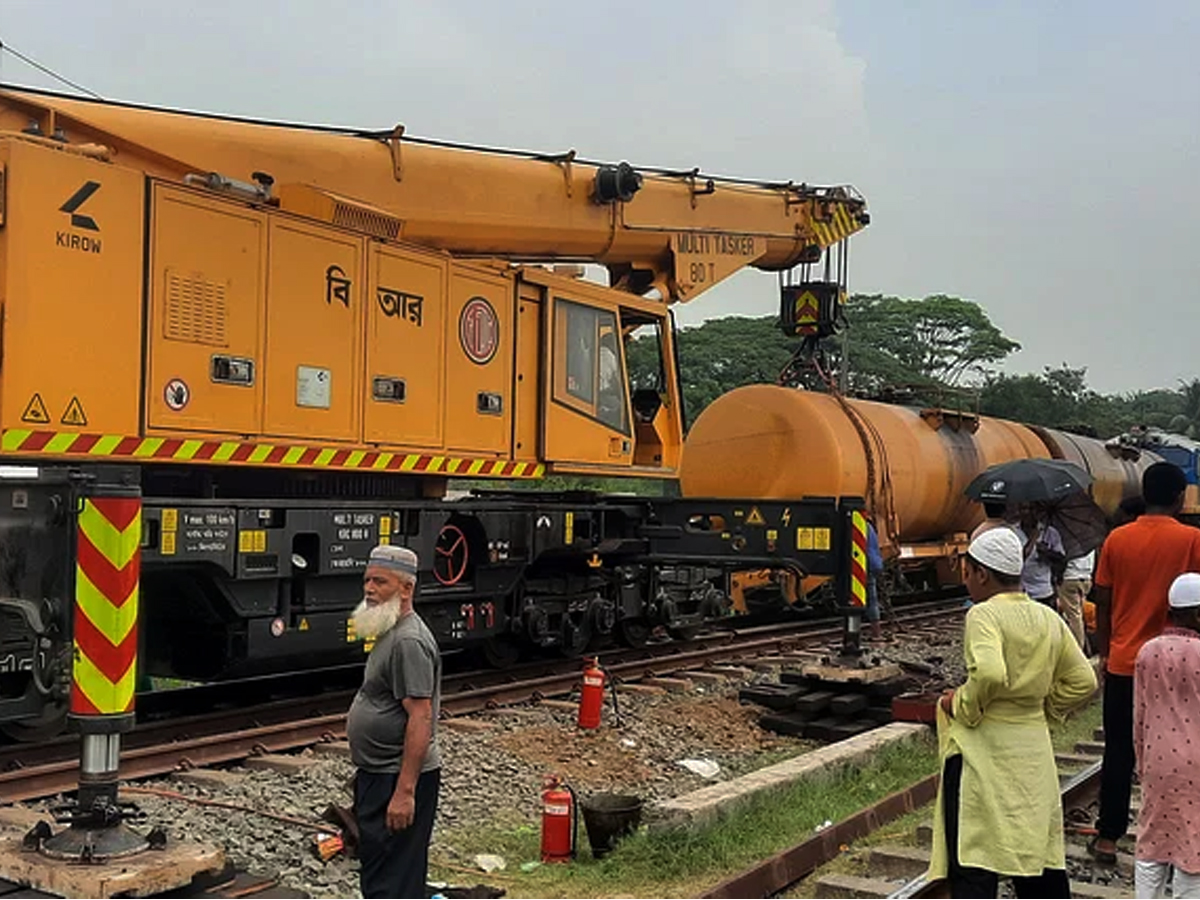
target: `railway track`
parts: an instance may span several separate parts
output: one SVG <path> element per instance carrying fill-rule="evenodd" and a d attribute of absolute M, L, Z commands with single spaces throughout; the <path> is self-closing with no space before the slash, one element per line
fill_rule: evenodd
<path fill-rule="evenodd" d="M 141 723 L 122 740 L 120 769 L 123 780 L 146 778 L 182 769 L 230 762 L 263 753 L 274 753 L 342 738 L 346 713 L 355 692 L 346 688 L 314 696 L 291 698 L 239 709 Z M 719 632 L 681 642 L 609 651 L 604 658 L 605 667 L 617 682 L 626 683 L 720 663 L 811 648 L 840 638 L 841 626 L 827 619 Z M 504 671 L 480 671 L 447 676 L 443 683 L 442 712 L 445 717 L 461 716 L 490 708 L 569 694 L 578 684 L 581 668 L 579 659 L 530 664 Z M 44 743 L 0 747 L 0 794 L 9 802 L 33 800 L 75 790 L 78 765 L 78 738 L 66 735 Z M 943 618 L 961 616 L 961 601 L 957 598 L 910 605 L 895 613 L 894 622 L 901 627 L 929 627 Z"/>
<path fill-rule="evenodd" d="M 927 879 L 932 816 L 931 804 L 937 797 L 938 775 L 932 775 L 823 830 L 818 834 L 722 882 L 703 896 L 707 898 L 826 897 L 871 897 L 903 899 L 950 897 L 947 882 Z M 1132 896 L 1132 858 L 1120 854 L 1116 870 L 1096 868 L 1085 848 L 1096 813 L 1103 746 L 1100 730 L 1093 741 L 1077 743 L 1074 753 L 1057 755 L 1067 843 L 1067 863 L 1073 897 L 1108 898 Z M 928 818 L 909 833 L 910 843 L 876 843 L 876 836 L 896 820 L 923 808 Z M 819 875 L 821 868 L 842 856 L 860 859 L 854 874 L 840 872 Z M 902 832 L 889 835 L 889 841 L 901 836 Z"/>

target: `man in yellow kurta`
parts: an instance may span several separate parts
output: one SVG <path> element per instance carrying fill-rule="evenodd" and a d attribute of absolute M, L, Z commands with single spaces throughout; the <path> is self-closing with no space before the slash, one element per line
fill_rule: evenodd
<path fill-rule="evenodd" d="M 964 637 L 967 682 L 943 697 L 938 710 L 938 730 L 943 772 L 935 814 L 931 878 L 949 878 L 952 897 L 996 897 L 999 876 L 1011 876 L 1018 897 L 1069 897 L 1059 784 L 1046 715 L 1061 718 L 1090 697 L 1097 687 L 1096 675 L 1061 617 L 1049 607 L 1035 602 L 1018 589 L 1024 562 L 1021 541 L 1009 527 L 996 527 L 981 534 L 969 545 L 965 567 L 966 585 L 975 604 L 966 615 Z"/>

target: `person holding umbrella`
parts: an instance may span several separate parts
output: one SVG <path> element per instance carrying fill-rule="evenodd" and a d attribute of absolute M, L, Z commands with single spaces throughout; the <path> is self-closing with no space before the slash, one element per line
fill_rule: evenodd
<path fill-rule="evenodd" d="M 1055 568 L 1066 562 L 1066 553 L 1062 539 L 1057 529 L 1045 521 L 1045 512 L 1036 504 L 1030 503 L 1021 505 L 1019 523 L 1013 528 L 1023 545 L 1024 563 L 1020 588 L 1032 599 L 1057 611 Z"/>

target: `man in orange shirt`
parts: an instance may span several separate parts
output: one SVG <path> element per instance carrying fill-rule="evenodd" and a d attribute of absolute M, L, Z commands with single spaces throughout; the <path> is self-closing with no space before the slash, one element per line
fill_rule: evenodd
<path fill-rule="evenodd" d="M 1176 576 L 1191 571 L 1200 571 L 1200 530 L 1180 523 L 1175 517 L 1181 508 L 1187 481 L 1181 469 L 1166 462 L 1151 465 L 1143 474 L 1142 485 L 1146 514 L 1113 530 L 1102 545 L 1094 581 L 1094 598 L 1097 610 L 1097 648 L 1104 677 L 1103 696 L 1103 724 L 1105 735 L 1097 835 L 1088 847 L 1099 862 L 1115 863 L 1116 841 L 1126 833 L 1129 818 L 1131 783 L 1135 759 L 1133 743 L 1133 676 L 1136 657 L 1145 642 L 1159 635 L 1166 625 L 1168 591 Z"/>

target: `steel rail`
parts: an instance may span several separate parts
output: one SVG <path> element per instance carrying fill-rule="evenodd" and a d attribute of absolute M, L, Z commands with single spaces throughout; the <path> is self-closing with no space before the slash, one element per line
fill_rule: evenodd
<path fill-rule="evenodd" d="M 151 777 L 184 768 L 230 762 L 265 752 L 276 752 L 344 737 L 345 713 L 355 692 L 333 691 L 317 697 L 290 698 L 248 708 L 140 724 L 124 738 L 119 767 L 123 780 Z M 772 629 L 766 626 L 697 638 L 692 641 L 620 651 L 609 657 L 606 667 L 618 683 L 673 673 L 769 651 L 800 647 L 841 635 L 841 629 L 821 620 Z M 445 679 L 441 706 L 445 717 L 455 717 L 500 706 L 570 693 L 582 678 L 578 660 L 562 660 L 546 671 L 545 665 L 523 667 L 546 674 L 522 678 L 512 672 L 474 672 Z M 78 737 L 69 735 L 44 743 L 0 748 L 0 796 L 7 802 L 25 801 L 73 791 L 77 787 Z M 942 601 L 939 606 L 897 614 L 901 623 L 933 621 L 955 615 L 961 610 Z"/>
<path fill-rule="evenodd" d="M 1097 761 L 1074 774 L 1060 784 L 1060 795 L 1064 809 L 1075 808 L 1084 805 L 1097 796 L 1099 790 L 1102 761 Z M 910 898 L 932 898 L 949 896 L 947 883 L 941 879 L 931 880 L 924 875 L 911 880 L 889 896 L 889 900 L 910 900 Z"/>

